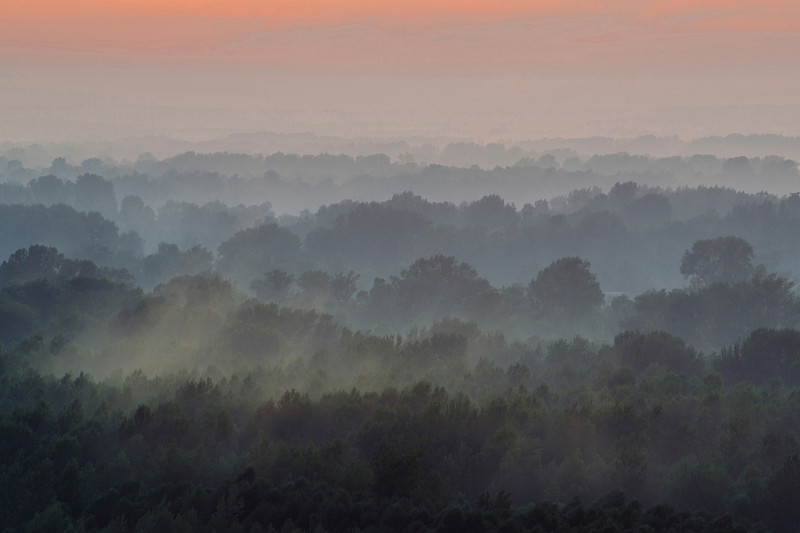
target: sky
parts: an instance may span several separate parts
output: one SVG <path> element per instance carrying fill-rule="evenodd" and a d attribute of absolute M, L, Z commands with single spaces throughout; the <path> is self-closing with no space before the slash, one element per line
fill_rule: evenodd
<path fill-rule="evenodd" d="M 163 135 L 195 140 L 248 131 L 306 132 L 353 137 L 436 137 L 491 141 L 556 137 L 676 135 L 686 138 L 733 133 L 777 133 L 800 136 L 800 2 L 785 0 L 748 1 L 742 0 L 510 0 L 506 2 L 469 0 L 4 0 L 0 26 L 0 142 Z"/>

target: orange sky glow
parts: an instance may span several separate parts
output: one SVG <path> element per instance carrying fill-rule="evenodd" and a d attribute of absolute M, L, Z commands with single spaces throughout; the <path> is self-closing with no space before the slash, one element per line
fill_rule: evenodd
<path fill-rule="evenodd" d="M 652 40 L 687 33 L 800 33 L 800 4 L 794 0 L 613 0 L 602 2 L 586 0 L 521 0 L 500 2 L 472 0 L 225 0 L 5 0 L 0 25 L 0 60 L 29 62 L 53 57 L 75 61 L 101 57 L 104 61 L 133 56 L 143 59 L 163 57 L 206 58 L 245 64 L 347 67 L 395 66 L 402 68 L 418 61 L 439 67 L 461 54 L 451 40 L 469 40 L 472 35 L 487 49 L 518 64 L 533 52 L 518 49 L 531 43 L 530 31 L 518 27 L 521 22 L 534 30 L 537 44 L 574 44 L 563 36 L 575 33 L 578 43 L 626 42 L 639 47 L 643 35 Z M 516 34 L 491 33 L 488 29 L 511 23 Z M 433 40 L 414 45 L 410 40 L 421 35 Z M 364 53 L 363 45 L 380 54 Z M 429 51 L 420 59 L 419 46 Z"/>
<path fill-rule="evenodd" d="M 415 129 L 421 120 L 435 116 L 444 129 L 475 137 L 489 130 L 511 135 L 624 134 L 659 132 L 720 133 L 745 127 L 758 131 L 799 131 L 800 124 L 779 106 L 800 106 L 800 3 L 796 0 L 310 0 L 4 0 L 0 20 L 0 119 L 0 141 L 23 130 L 36 132 L 56 122 L 65 131 L 74 131 L 76 122 L 113 128 L 123 116 L 135 131 L 197 132 L 196 124 L 207 125 L 203 109 L 238 109 L 249 122 L 230 121 L 215 132 L 276 127 L 335 130 L 345 119 L 316 120 L 324 114 L 370 120 L 387 131 L 403 121 Z M 670 124 L 676 108 L 748 108 L 772 105 L 773 117 L 786 117 L 784 125 L 748 110 L 743 116 L 722 112 L 710 115 L 718 122 L 692 122 L 695 112 L 685 111 L 685 125 Z M 168 127 L 168 113 L 191 106 L 182 129 Z M 286 119 L 290 109 L 313 117 L 304 123 Z M 220 111 L 213 122 L 220 125 L 232 115 Z M 41 123 L 29 122 L 32 109 L 41 115 Z M 650 117 L 656 107 L 668 121 Z"/>
<path fill-rule="evenodd" d="M 670 15 L 715 10 L 722 12 L 738 12 L 742 11 L 784 13 L 797 5 L 793 0 L 658 0 L 612 0 L 601 2 L 589 0 L 508 0 L 501 2 L 482 0 L 286 0 L 279 1 L 247 0 L 38 0 L 7 0 L 4 4 L 4 14 L 17 18 L 33 20 L 67 16 L 84 17 L 99 14 L 125 16 L 132 14 L 152 16 L 190 16 L 270 18 L 285 21 L 296 20 L 340 20 L 367 15 L 403 18 L 427 17 L 432 15 L 473 13 L 502 16 L 526 14 L 559 14 L 597 12 L 641 12 Z"/>

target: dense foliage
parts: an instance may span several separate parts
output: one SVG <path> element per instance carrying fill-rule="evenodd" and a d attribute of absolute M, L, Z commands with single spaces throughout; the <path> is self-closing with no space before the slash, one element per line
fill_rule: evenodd
<path fill-rule="evenodd" d="M 218 380 L 180 375 L 148 380 L 141 372 L 98 383 L 83 374 L 59 379 L 20 369 L 41 343 L 26 341 L 3 351 L 0 491 L 6 527 L 57 530 L 143 531 L 161 528 L 258 531 L 271 528 L 326 531 L 361 530 L 522 531 L 595 530 L 599 527 L 686 527 L 696 531 L 750 529 L 757 520 L 776 531 L 793 531 L 800 525 L 798 475 L 800 392 L 775 378 L 760 389 L 747 382 L 726 387 L 718 374 L 706 373 L 702 359 L 678 339 L 656 334 L 647 336 L 629 333 L 597 351 L 581 340 L 554 344 L 534 370 L 519 363 L 504 370 L 484 359 L 453 382 L 455 393 L 421 380 L 401 390 L 389 388 L 374 392 L 334 391 L 313 397 L 292 389 L 271 399 L 263 389 L 281 369 L 263 369 Z M 618 488 L 636 499 L 628 502 Z"/>
<path fill-rule="evenodd" d="M 800 195 L 745 194 L 724 187 L 677 187 L 686 176 L 797 179 L 797 164 L 780 158 L 648 158 L 619 154 L 581 159 L 564 152 L 541 155 L 489 148 L 484 157 L 517 158 L 515 164 L 488 170 L 389 160 L 386 156 L 187 154 L 160 161 L 148 156 L 115 167 L 94 158 L 76 167 L 59 158 L 38 178 L 10 161 L 6 175 L 27 176 L 27 184 L 0 182 L 0 318 L 0 531 L 142 532 L 147 531 L 408 531 L 751 531 L 796 532 L 800 526 L 800 302 L 796 289 Z M 533 199 L 519 209 L 495 191 L 529 191 L 580 185 L 563 196 Z M 319 200 L 315 209 L 277 217 L 272 208 L 293 195 Z M 409 190 L 430 190 L 435 199 L 455 185 L 476 194 L 470 202 L 430 201 Z M 440 157 L 457 160 L 475 147 L 451 146 Z M 331 200 L 359 187 L 360 199 Z M 384 201 L 365 201 L 369 191 L 383 191 Z"/>

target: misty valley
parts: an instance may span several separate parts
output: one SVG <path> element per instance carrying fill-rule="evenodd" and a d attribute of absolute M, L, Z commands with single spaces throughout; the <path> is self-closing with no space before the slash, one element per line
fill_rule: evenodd
<path fill-rule="evenodd" d="M 10 532 L 367 532 L 720 531 L 798 532 L 800 520 L 800 169 L 781 147 L 798 145 L 798 139 L 731 137 L 682 144 L 683 155 L 650 156 L 604 150 L 603 139 L 509 147 L 498 144 L 384 145 L 385 152 L 295 154 L 189 150 L 172 156 L 87 157 L 63 146 L 0 147 L 0 530 Z M 765 153 L 741 155 L 749 142 Z"/>

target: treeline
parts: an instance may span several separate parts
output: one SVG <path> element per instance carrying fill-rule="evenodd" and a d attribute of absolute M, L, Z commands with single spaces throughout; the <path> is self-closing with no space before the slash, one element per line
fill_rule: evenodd
<path fill-rule="evenodd" d="M 428 328 L 432 322 L 455 317 L 484 330 L 501 332 L 512 341 L 532 345 L 560 337 L 580 334 L 599 340 L 612 338 L 619 330 L 667 331 L 704 350 L 718 350 L 741 340 L 758 327 L 793 328 L 800 325 L 800 301 L 791 282 L 751 264 L 752 248 L 742 239 L 730 237 L 696 242 L 697 252 L 684 252 L 683 267 L 692 284 L 691 288 L 645 292 L 636 296 L 605 296 L 588 263 L 577 257 L 563 257 L 542 270 L 526 285 L 495 288 L 469 265 L 446 255 L 420 259 L 390 278 L 376 278 L 368 290 L 357 290 L 358 274 L 307 270 L 296 276 L 276 267 L 252 282 L 251 289 L 260 300 L 251 300 L 231 282 L 213 273 L 212 255 L 200 247 L 183 252 L 166 245 L 142 261 L 144 272 L 153 269 L 175 277 L 145 294 L 127 270 L 96 266 L 92 261 L 68 259 L 54 248 L 38 245 L 18 250 L 0 265 L 0 341 L 13 342 L 37 333 L 106 339 L 141 332 L 170 341 L 181 324 L 187 324 L 184 339 L 204 339 L 227 328 L 240 328 L 235 319 L 244 308 L 270 310 L 253 312 L 270 316 L 286 312 L 335 321 L 343 325 L 391 337 Z M 220 258 L 215 267 L 233 274 L 256 256 L 275 252 L 261 243 L 241 245 Z M 254 322 L 253 327 L 273 341 L 252 340 L 256 350 L 282 345 L 292 329 Z M 275 225 L 247 231 L 284 231 Z M 746 256 L 734 255 L 742 247 Z"/>
<path fill-rule="evenodd" d="M 178 276 L 145 294 L 126 270 L 97 267 L 92 261 L 68 259 L 54 248 L 37 245 L 18 250 L 0 265 L 0 342 L 17 342 L 39 334 L 59 356 L 60 369 L 86 370 L 87 356 L 79 347 L 100 350 L 89 358 L 94 369 L 106 374 L 116 368 L 146 367 L 167 372 L 216 364 L 229 371 L 317 354 L 322 362 L 327 354 L 347 359 L 351 347 L 360 345 L 363 367 L 402 375 L 401 368 L 420 378 L 441 362 L 441 372 L 484 356 L 506 365 L 560 336 L 573 336 L 583 329 L 602 339 L 612 339 L 618 330 L 665 331 L 703 349 L 717 350 L 730 347 L 733 360 L 747 351 L 750 332 L 758 328 L 795 328 L 800 320 L 800 300 L 787 280 L 764 272 L 751 264 L 752 250 L 742 239 L 732 237 L 699 242 L 684 254 L 682 265 L 694 288 L 683 290 L 645 292 L 632 299 L 620 295 L 604 305 L 604 296 L 587 263 L 578 258 L 562 258 L 540 272 L 526 287 L 494 288 L 469 265 L 444 256 L 421 259 L 388 280 L 377 279 L 369 291 L 357 291 L 353 273 L 332 275 L 322 271 L 306 271 L 296 280 L 284 271 L 274 270 L 253 288 L 264 300 L 251 299 L 222 277 L 206 274 Z M 793 377 L 793 344 L 789 341 L 784 363 L 769 370 L 769 376 Z M 761 369 L 732 362 L 725 370 L 758 382 Z M 335 360 L 321 374 L 341 377 Z M 325 385 L 333 388 L 350 383 L 336 379 Z M 364 333 L 344 326 L 361 322 Z"/>
<path fill-rule="evenodd" d="M 453 256 L 473 266 L 495 285 L 525 284 L 541 270 L 560 257 L 577 256 L 590 261 L 604 291 L 631 295 L 651 289 L 680 288 L 684 284 L 678 269 L 681 253 L 696 241 L 734 234 L 756 245 L 756 259 L 774 273 L 796 272 L 800 257 L 790 236 L 800 231 L 800 197 L 792 195 L 781 198 L 764 194 L 750 195 L 723 188 L 656 189 L 629 182 L 617 183 L 606 192 L 597 187 L 575 190 L 566 196 L 515 207 L 495 193 L 468 203 L 433 202 L 407 191 L 382 202 L 345 201 L 320 207 L 316 212 L 276 218 L 267 194 L 262 204 L 231 207 L 217 200 L 200 205 L 183 201 L 170 201 L 156 209 L 138 196 L 127 195 L 118 205 L 112 182 L 97 175 L 81 175 L 74 184 L 51 176 L 36 178 L 27 188 L 41 190 L 34 200 L 48 206 L 0 205 L 0 223 L 9 230 L 0 234 L 0 249 L 5 256 L 32 243 L 54 246 L 71 257 L 89 258 L 100 265 L 127 268 L 144 288 L 151 288 L 180 274 L 191 274 L 215 268 L 247 291 L 253 281 L 276 267 L 298 277 L 303 271 L 353 272 L 360 276 L 359 289 L 367 289 L 375 277 L 388 278 L 422 257 Z M 240 266 L 225 268 L 225 256 L 236 255 L 242 246 L 262 246 L 243 255 Z M 3 195 L 4 202 L 15 203 L 13 196 Z"/>
<path fill-rule="evenodd" d="M 49 531 L 150 531 L 157 529 L 204 531 L 595 531 L 599 529 L 723 531 L 795 531 L 800 523 L 798 389 L 775 376 L 760 387 L 746 381 L 727 386 L 719 374 L 706 371 L 707 362 L 678 339 L 661 334 L 627 333 L 597 350 L 581 340 L 554 342 L 531 367 L 519 362 L 504 369 L 485 359 L 462 372 L 448 389 L 423 379 L 401 387 L 325 391 L 312 384 L 313 395 L 294 389 L 264 389 L 267 383 L 287 384 L 266 367 L 220 378 L 175 374 L 149 379 L 139 372 L 98 382 L 86 374 L 51 377 L 24 368 L 43 346 L 35 339 L 4 347 L 0 353 L 0 510 L 6 530 Z M 751 345 L 766 337 L 792 337 L 796 347 L 798 333 L 756 332 Z M 401 348 L 394 358 L 425 352 L 418 346 Z M 361 365 L 349 354 L 351 369 Z M 752 358 L 773 359 L 769 352 Z M 716 362 L 739 357 L 727 354 Z"/>
<path fill-rule="evenodd" d="M 509 147 L 498 144 L 453 143 L 440 150 L 432 146 L 415 151 L 401 145 L 383 147 L 394 152 L 349 155 L 339 152 L 318 153 L 314 155 L 278 152 L 267 154 L 211 150 L 186 151 L 160 160 L 145 152 L 134 161 L 116 161 L 109 157 L 84 159 L 81 163 L 70 163 L 65 158 L 22 150 L 0 157 L 0 180 L 24 183 L 48 173 L 70 181 L 84 174 L 99 174 L 115 180 L 122 194 L 156 195 L 164 202 L 181 194 L 203 194 L 196 185 L 183 193 L 178 189 L 182 181 L 204 176 L 216 190 L 206 192 L 213 195 L 223 191 L 226 199 L 259 190 L 259 185 L 251 181 L 270 174 L 279 176 L 287 182 L 311 185 L 343 198 L 363 198 L 351 181 L 358 181 L 371 193 L 393 189 L 398 192 L 412 187 L 417 189 L 443 170 L 469 185 L 469 200 L 486 194 L 479 181 L 507 181 L 506 186 L 514 188 L 519 186 L 516 175 L 504 170 L 525 167 L 543 179 L 549 197 L 564 194 L 571 189 L 557 186 L 559 179 L 571 188 L 586 187 L 585 175 L 593 175 L 599 186 L 610 186 L 608 178 L 639 181 L 662 186 L 719 183 L 738 188 L 749 188 L 748 177 L 770 182 L 770 189 L 783 189 L 797 174 L 796 162 L 781 156 L 745 157 L 740 155 L 754 150 L 723 150 L 733 157 L 706 155 L 720 150 L 698 151 L 690 156 L 653 157 L 626 153 L 624 145 L 573 149 L 563 146 L 551 146 L 540 149 Z M 145 190 L 128 191 L 125 183 L 134 184 L 137 176 L 148 176 L 153 183 Z M 787 144 L 769 153 L 790 154 L 798 149 Z M 216 181 L 228 181 L 231 186 L 224 192 Z M 439 188 L 419 191 L 427 195 Z"/>
<path fill-rule="evenodd" d="M 268 201 L 258 205 L 229 207 L 217 200 L 199 205 L 185 201 L 170 201 L 158 208 L 158 214 L 138 196 L 129 195 L 118 200 L 113 183 L 96 174 L 83 174 L 74 182 L 60 179 L 50 174 L 34 179 L 25 187 L 5 183 L 0 185 L 4 222 L 7 227 L 16 227 L 23 231 L 32 232 L 45 225 L 57 210 L 61 218 L 68 218 L 73 210 L 78 213 L 71 217 L 90 215 L 101 219 L 123 233 L 136 235 L 132 250 L 141 256 L 145 240 L 150 243 L 177 243 L 184 247 L 186 242 L 215 247 L 238 231 L 275 218 Z M 50 242 L 47 233 L 34 242 L 51 244 L 62 244 L 61 248 L 68 249 L 61 243 Z M 13 191 L 17 189 L 30 193 L 21 195 Z M 5 239 L 16 237 L 12 234 Z"/>
<path fill-rule="evenodd" d="M 215 366 L 226 375 L 258 366 L 282 368 L 282 378 L 299 389 L 326 391 L 366 383 L 401 386 L 426 377 L 441 385 L 458 384 L 457 374 L 484 358 L 502 366 L 521 362 L 538 373 L 562 344 L 534 336 L 521 340 L 509 340 L 501 329 L 482 329 L 478 323 L 443 314 L 450 308 L 484 314 L 494 298 L 510 308 L 509 295 L 482 293 L 493 289 L 468 266 L 445 256 L 419 261 L 395 279 L 362 296 L 364 304 L 350 299 L 351 310 L 374 316 L 374 322 L 402 322 L 405 313 L 415 313 L 420 323 L 405 336 L 350 329 L 328 314 L 249 299 L 226 280 L 216 276 L 180 276 L 146 294 L 134 285 L 126 271 L 99 268 L 89 261 L 69 260 L 52 248 L 36 246 L 18 251 L 0 265 L 0 342 L 26 342 L 36 348 L 27 359 L 31 368 L 52 368 L 58 372 L 89 369 L 106 376 L 116 369 L 144 368 L 161 373 Z M 523 318 L 532 318 L 529 330 L 555 328 L 565 320 L 572 320 L 576 331 L 582 317 L 589 323 L 618 315 L 632 322 L 650 320 L 632 337 L 642 360 L 620 355 L 617 361 L 642 371 L 653 362 L 671 371 L 700 374 L 714 369 L 730 382 L 745 379 L 761 384 L 777 377 L 792 385 L 800 378 L 800 338 L 787 328 L 764 328 L 753 316 L 762 305 L 760 318 L 766 320 L 769 312 L 786 312 L 787 300 L 794 310 L 787 316 L 796 320 L 799 304 L 786 282 L 769 275 L 731 284 L 714 283 L 682 296 L 672 293 L 647 293 L 630 302 L 617 300 L 600 312 L 602 294 L 584 262 L 568 257 L 546 269 L 530 285 Z M 686 348 L 679 336 L 662 331 L 655 319 L 680 321 L 679 325 L 705 331 L 724 318 L 741 329 L 737 339 L 721 344 L 711 357 L 701 357 Z M 343 276 L 329 278 L 319 273 L 315 276 L 341 286 L 342 294 L 352 294 L 352 281 Z M 586 344 L 578 361 L 585 365 L 595 349 Z M 661 298 L 676 300 L 663 307 L 653 301 Z M 781 290 L 770 292 L 762 285 L 775 285 Z M 754 298 L 735 302 L 731 295 Z M 628 337 L 617 335 L 614 347 Z M 684 308 L 700 310 L 689 317 Z M 324 297 L 336 299 L 334 288 Z M 296 301 L 313 296 L 303 292 Z"/>

